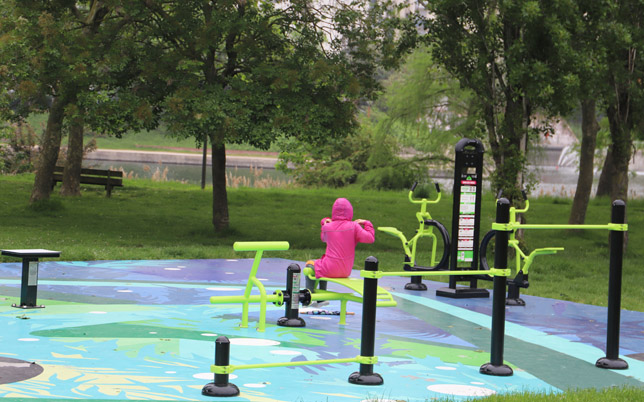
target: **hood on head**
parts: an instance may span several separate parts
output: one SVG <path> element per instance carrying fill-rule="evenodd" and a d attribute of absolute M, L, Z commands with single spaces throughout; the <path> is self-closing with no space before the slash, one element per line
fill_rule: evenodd
<path fill-rule="evenodd" d="M 350 202 L 345 198 L 338 198 L 334 203 L 332 209 L 332 220 L 352 220 L 353 216 L 353 208 Z"/>

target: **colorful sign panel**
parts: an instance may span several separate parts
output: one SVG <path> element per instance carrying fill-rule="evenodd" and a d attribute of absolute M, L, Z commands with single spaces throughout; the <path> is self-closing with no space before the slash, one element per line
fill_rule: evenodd
<path fill-rule="evenodd" d="M 466 262 L 471 263 L 474 258 L 474 237 L 475 233 L 474 229 L 475 223 L 476 199 L 477 184 L 476 175 L 470 174 L 461 179 L 458 225 L 457 248 L 457 262 Z"/>

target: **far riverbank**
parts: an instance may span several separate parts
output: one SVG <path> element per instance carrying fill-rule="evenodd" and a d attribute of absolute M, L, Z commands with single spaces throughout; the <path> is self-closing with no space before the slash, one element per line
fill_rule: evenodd
<path fill-rule="evenodd" d="M 165 172 L 164 179 L 199 183 L 201 179 L 202 154 L 185 152 L 150 151 L 100 149 L 89 153 L 86 157 L 87 164 L 104 168 L 122 169 L 128 173 L 133 171 L 135 176 L 153 178 L 156 172 Z M 554 146 L 541 149 L 531 162 L 530 171 L 536 175 L 537 185 L 530 195 L 534 197 L 545 196 L 572 198 L 576 187 L 577 177 L 577 167 L 569 162 L 562 165 L 569 151 L 562 147 Z M 266 175 L 279 181 L 288 182 L 288 175 L 275 170 L 278 153 L 262 152 L 230 151 L 227 155 L 226 165 L 233 176 L 252 178 L 257 175 L 257 169 L 264 170 Z M 629 186 L 629 198 L 644 198 L 644 171 L 635 171 L 630 179 Z M 435 172 L 431 175 L 447 192 L 451 192 L 453 172 L 445 171 Z M 208 184 L 210 180 L 211 171 L 210 167 L 206 170 Z M 207 155 L 207 165 L 211 166 L 211 156 Z M 595 173 L 595 184 L 600 176 Z"/>

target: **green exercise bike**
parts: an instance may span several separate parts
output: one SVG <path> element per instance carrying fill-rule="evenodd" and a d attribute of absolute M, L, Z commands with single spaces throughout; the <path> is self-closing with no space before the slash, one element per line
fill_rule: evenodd
<path fill-rule="evenodd" d="M 515 270 L 516 274 L 513 279 L 507 279 L 508 291 L 506 301 L 506 305 L 517 306 L 525 306 L 525 301 L 520 298 L 520 288 L 529 288 L 529 270 L 535 258 L 540 255 L 551 255 L 564 250 L 564 247 L 555 247 L 539 248 L 534 250 L 528 254 L 524 253 L 519 246 L 519 240 L 516 239 L 516 232 L 519 228 L 516 228 L 510 232 L 509 237 L 508 246 L 514 250 L 516 254 L 515 259 Z M 479 252 L 480 266 L 482 270 L 490 270 L 490 264 L 488 261 L 488 250 L 492 251 L 494 248 L 493 243 L 497 230 L 491 229 L 482 239 Z M 529 201 L 525 191 L 522 192 L 525 205 L 523 209 L 519 209 L 515 207 L 510 207 L 510 212 L 509 225 L 514 226 L 518 224 L 517 217 L 517 213 L 526 213 L 529 209 Z M 485 276 L 479 279 L 487 279 Z"/>
<path fill-rule="evenodd" d="M 435 204 L 439 202 L 441 198 L 441 192 L 439 184 L 435 183 L 437 194 L 435 200 L 429 200 L 425 198 L 418 199 L 414 199 L 413 193 L 418 183 L 414 183 L 408 194 L 409 201 L 413 204 L 420 204 L 420 211 L 415 214 L 419 225 L 415 235 L 409 239 L 399 230 L 393 227 L 378 227 L 378 230 L 398 238 L 401 240 L 405 256 L 403 269 L 407 271 L 415 271 L 422 272 L 447 270 L 450 251 L 450 239 L 449 234 L 444 225 L 433 219 L 427 209 L 428 204 Z M 418 264 L 417 255 L 419 239 L 429 237 L 431 241 L 431 254 L 429 266 L 422 266 Z M 422 283 L 422 276 L 411 276 L 411 282 L 405 285 L 405 289 L 412 290 L 427 290 L 426 285 Z M 438 258 L 438 252 L 439 238 L 443 245 L 442 255 Z"/>

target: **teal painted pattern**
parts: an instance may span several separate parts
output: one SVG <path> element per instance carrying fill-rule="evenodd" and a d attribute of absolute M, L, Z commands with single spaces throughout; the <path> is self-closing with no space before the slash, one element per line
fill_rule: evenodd
<path fill-rule="evenodd" d="M 213 381 L 214 340 L 221 335 L 231 339 L 231 365 L 352 358 L 360 354 L 361 305 L 350 302 L 346 326 L 338 325 L 338 316 L 302 315 L 308 326 L 295 329 L 273 325 L 284 312 L 283 308 L 268 305 L 266 333 L 255 331 L 260 306 L 251 304 L 249 328 L 240 328 L 241 305 L 209 305 L 209 296 L 242 293 L 251 260 L 165 261 L 130 261 L 83 263 L 41 263 L 39 302 L 46 305 L 46 309 L 20 310 L 9 306 L 19 298 L 18 265 L 0 263 L 0 356 L 36 363 L 44 368 L 40 375 L 23 381 L 0 384 L 0 397 L 8 399 L 37 398 L 41 400 L 223 400 L 200 395 L 202 386 Z M 492 377 L 479 374 L 479 366 L 489 360 L 490 318 L 485 312 L 492 300 L 456 301 L 437 299 L 431 290 L 424 294 L 404 292 L 402 279 L 388 278 L 380 283 L 391 288 L 399 307 L 378 309 L 376 352 L 380 360 L 373 370 L 384 377 L 384 386 L 368 387 L 348 384 L 348 376 L 359 368 L 357 364 L 333 364 L 235 371 L 230 380 L 240 388 L 242 394 L 227 401 L 427 401 L 448 397 L 456 401 L 476 396 L 527 390 L 553 392 L 569 387 L 596 386 L 597 381 L 615 385 L 642 384 L 642 361 L 627 357 L 632 368 L 620 374 L 591 367 L 601 349 L 542 324 L 530 326 L 516 322 L 526 319 L 509 315 L 506 335 L 506 360 L 515 369 L 512 377 Z M 263 261 L 258 276 L 270 290 L 283 288 L 284 270 L 292 261 L 273 259 Z M 571 378 L 572 373 L 558 370 L 557 362 L 565 362 L 577 372 L 590 373 L 588 379 Z M 535 306 L 542 302 L 547 315 L 556 310 L 550 302 L 530 298 Z M 541 366 L 533 355 L 553 358 L 549 365 Z M 333 302 L 324 309 L 340 309 Z M 637 353 L 635 345 L 626 352 Z"/>

